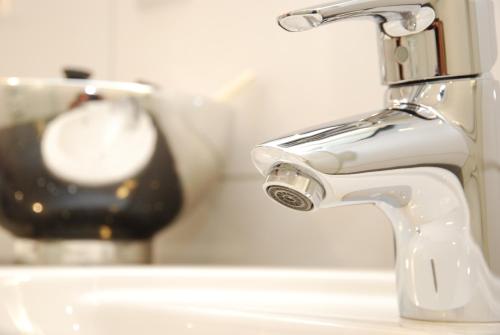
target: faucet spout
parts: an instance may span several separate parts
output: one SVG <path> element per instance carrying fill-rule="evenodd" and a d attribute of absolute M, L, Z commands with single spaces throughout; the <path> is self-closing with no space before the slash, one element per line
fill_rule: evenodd
<path fill-rule="evenodd" d="M 309 168 L 321 173 L 332 175 L 348 175 L 366 172 L 422 166 L 444 167 L 458 174 L 458 167 L 464 164 L 468 155 L 467 143 L 459 130 L 445 121 L 435 112 L 424 113 L 390 108 L 379 112 L 319 126 L 313 129 L 303 131 L 268 142 L 256 148 L 253 153 L 254 163 L 261 172 L 266 172 L 279 161 L 294 157 L 300 160 Z"/>

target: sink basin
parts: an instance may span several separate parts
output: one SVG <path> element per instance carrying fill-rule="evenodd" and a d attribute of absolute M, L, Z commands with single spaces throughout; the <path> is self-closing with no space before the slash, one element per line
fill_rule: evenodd
<path fill-rule="evenodd" d="M 21 334 L 93 334 L 149 335 L 164 334 L 244 335 L 271 334 L 369 334 L 500 334 L 499 325 L 453 325 L 403 320 L 399 319 L 393 272 L 373 272 L 277 270 L 246 268 L 180 267 L 77 268 L 47 268 L 9 267 L 0 269 L 0 335 Z"/>

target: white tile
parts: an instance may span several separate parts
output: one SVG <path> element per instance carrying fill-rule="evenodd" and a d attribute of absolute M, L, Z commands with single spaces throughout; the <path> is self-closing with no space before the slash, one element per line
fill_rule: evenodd
<path fill-rule="evenodd" d="M 0 38 L 2 45 L 2 52 L 0 64 L 0 76 L 45 77 L 61 77 L 61 68 L 66 65 L 87 67 L 94 72 L 96 78 L 109 78 L 110 72 L 111 23 L 109 18 L 111 11 L 109 0 L 89 0 L 85 1 L 67 0 L 48 0 L 44 1 L 14 0 L 12 10 L 8 15 L 0 17 Z"/>

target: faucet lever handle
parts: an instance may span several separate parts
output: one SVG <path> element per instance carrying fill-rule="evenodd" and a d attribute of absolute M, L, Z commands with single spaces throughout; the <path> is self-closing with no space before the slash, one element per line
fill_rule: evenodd
<path fill-rule="evenodd" d="M 341 0 L 334 2 L 300 10 L 292 11 L 278 17 L 279 25 L 284 29 L 291 32 L 298 32 L 308 30 L 329 23 L 345 19 L 363 17 L 369 16 L 378 19 L 381 23 L 384 33 L 392 37 L 400 37 L 418 33 L 426 29 L 432 24 L 436 17 L 435 11 L 430 7 L 424 5 L 429 1 L 414 0 Z"/>
<path fill-rule="evenodd" d="M 459 77 L 474 77 L 491 70 L 496 60 L 496 40 L 491 31 L 495 31 L 492 0 L 335 0 L 335 2 L 290 12 L 278 17 L 278 22 L 281 27 L 290 32 L 299 32 L 341 20 L 368 16 L 378 21 L 378 31 L 379 53 L 382 59 L 381 70 L 383 83 L 391 85 L 430 80 Z"/>

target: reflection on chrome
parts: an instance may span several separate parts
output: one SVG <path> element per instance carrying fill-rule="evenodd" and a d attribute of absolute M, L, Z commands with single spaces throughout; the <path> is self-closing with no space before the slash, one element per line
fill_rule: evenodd
<path fill-rule="evenodd" d="M 267 179 L 263 187 L 270 197 L 288 207 L 303 210 L 358 204 L 373 204 L 386 213 L 393 226 L 397 253 L 396 266 L 398 296 L 401 315 L 411 319 L 464 322 L 500 322 L 500 151 L 500 114 L 500 105 L 496 98 L 499 84 L 488 75 L 477 75 L 489 71 L 495 55 L 481 43 L 483 29 L 477 19 L 477 13 L 491 11 L 491 1 L 445 0 L 379 0 L 371 1 L 356 0 L 339 2 L 289 13 L 279 18 L 281 26 L 293 31 L 305 30 L 301 26 L 294 30 L 292 17 L 303 16 L 306 22 L 312 14 L 317 20 L 314 26 L 350 17 L 367 15 L 381 17 L 380 36 L 383 80 L 390 85 L 386 95 L 385 108 L 378 112 L 319 126 L 265 143 L 255 148 L 252 153 L 254 164 Z M 418 8 L 423 6 L 434 10 L 435 18 L 428 28 L 418 33 L 410 32 L 397 38 L 387 32 L 386 25 L 392 21 L 402 22 L 403 16 L 386 16 L 373 13 L 404 12 L 418 20 Z M 408 47 L 408 59 L 402 62 L 396 58 L 400 46 Z M 482 24 L 490 24 L 487 15 L 481 18 Z"/>

